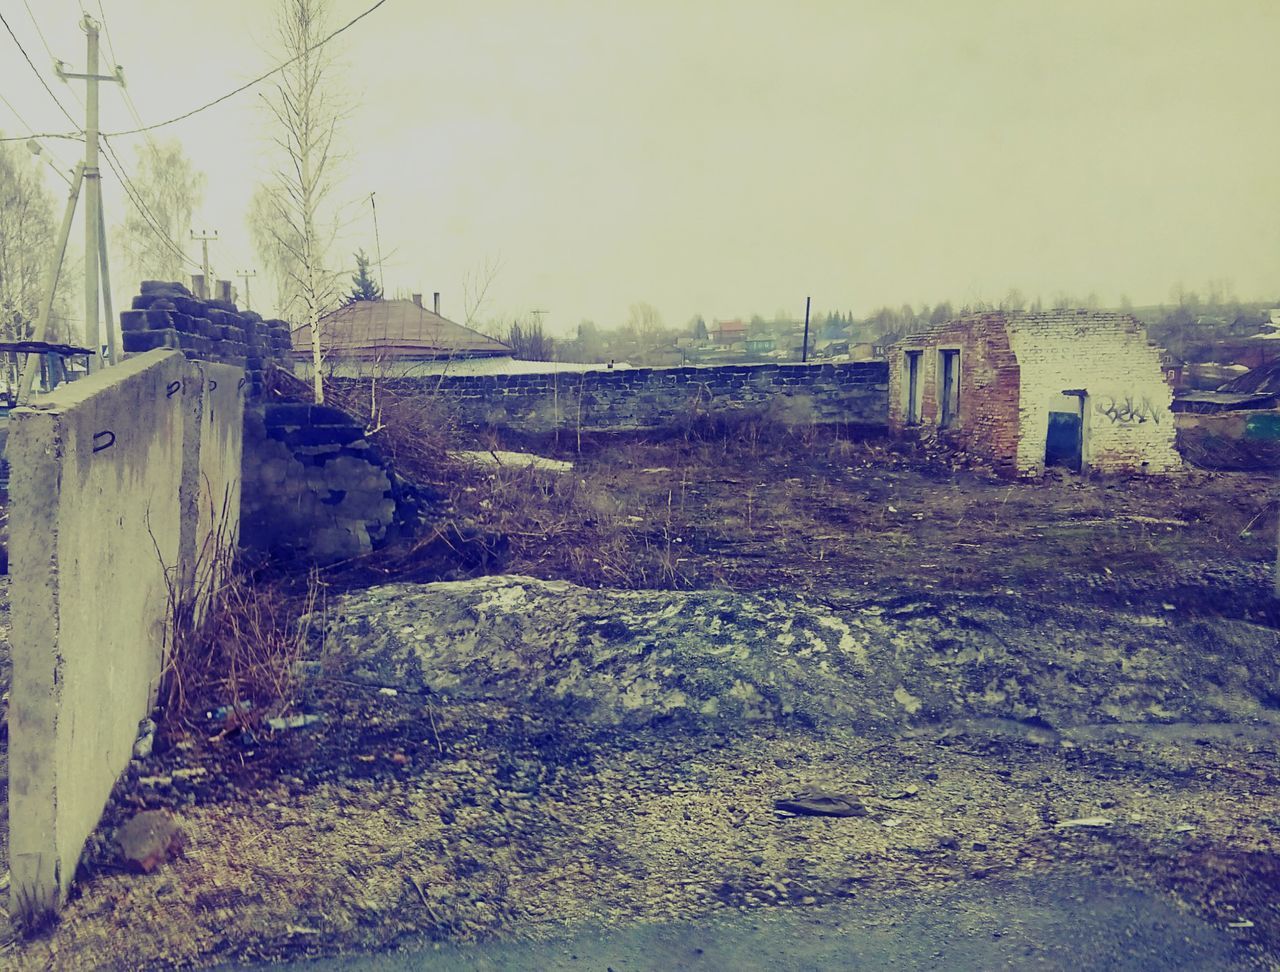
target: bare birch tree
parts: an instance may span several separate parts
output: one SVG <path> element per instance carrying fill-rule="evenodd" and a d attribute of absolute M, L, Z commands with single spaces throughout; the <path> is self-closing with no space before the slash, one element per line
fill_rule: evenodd
<path fill-rule="evenodd" d="M 337 226 L 325 216 L 334 186 L 335 139 L 343 114 L 329 85 L 334 63 L 329 49 L 319 45 L 326 36 L 327 0 L 279 0 L 275 37 L 279 55 L 288 65 L 279 73 L 272 94 L 262 96 L 276 125 L 272 140 L 281 154 L 281 163 L 255 197 L 255 208 L 249 217 L 262 260 L 285 289 L 277 297 L 283 313 L 307 322 L 311 334 L 314 395 L 317 402 L 324 401 L 320 318 L 336 301 L 338 275 L 326 269 L 326 259 Z"/>
<path fill-rule="evenodd" d="M 138 147 L 136 172 L 133 182 L 149 213 L 171 241 L 183 240 L 191 226 L 192 214 L 203 198 L 206 177 L 195 169 L 176 139 L 161 143 L 149 141 Z M 180 280 L 185 270 L 184 262 L 173 246 L 158 235 L 149 221 L 134 207 L 130 207 L 117 237 L 121 242 L 127 270 L 138 279 Z"/>
<path fill-rule="evenodd" d="M 28 340 L 32 336 L 56 243 L 57 227 L 57 199 L 44 185 L 38 164 L 23 146 L 0 143 L 0 336 L 7 340 Z M 69 298 L 78 282 L 73 267 L 64 264 L 56 292 L 47 338 L 52 341 L 70 337 Z"/>

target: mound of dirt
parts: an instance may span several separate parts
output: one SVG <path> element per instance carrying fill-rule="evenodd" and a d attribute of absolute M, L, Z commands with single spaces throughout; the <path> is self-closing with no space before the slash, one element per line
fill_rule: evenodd
<path fill-rule="evenodd" d="M 1016 596 L 917 595 L 886 597 L 834 593 L 820 599 L 788 593 L 626 591 L 589 589 L 562 582 L 505 576 L 446 583 L 390 585 L 347 594 L 327 606 L 324 639 L 331 658 L 360 680 L 459 699 L 480 698 L 535 707 L 588 725 L 632 729 L 667 723 L 723 727 L 768 721 L 808 728 L 865 732 L 964 718 L 1013 719 L 1053 728 L 1101 722 L 1280 721 L 1280 633 L 1273 629 L 1225 619 L 1181 620 L 1168 610 L 1159 615 L 1121 614 L 1039 603 Z"/>

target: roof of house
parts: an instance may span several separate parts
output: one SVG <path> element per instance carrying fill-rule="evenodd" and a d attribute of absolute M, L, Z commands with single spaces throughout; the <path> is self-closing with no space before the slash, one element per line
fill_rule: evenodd
<path fill-rule="evenodd" d="M 748 324 L 741 320 L 733 320 L 731 321 L 717 321 L 712 331 L 746 331 Z"/>
<path fill-rule="evenodd" d="M 510 355 L 514 352 L 509 346 L 432 312 L 411 300 L 354 301 L 321 317 L 320 338 L 323 353 L 356 359 L 401 358 L 480 357 Z M 311 355 L 311 334 L 309 325 L 303 324 L 294 330 L 292 336 L 294 357 Z"/>
<path fill-rule="evenodd" d="M 1280 359 L 1251 370 L 1227 382 L 1218 389 L 1219 392 L 1237 394 L 1273 394 L 1280 393 Z"/>

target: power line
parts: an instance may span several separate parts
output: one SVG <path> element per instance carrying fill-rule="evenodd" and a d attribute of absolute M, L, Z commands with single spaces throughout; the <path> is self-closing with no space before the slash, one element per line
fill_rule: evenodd
<path fill-rule="evenodd" d="M 384 5 L 388 0 L 378 0 L 372 6 L 312 46 L 260 76 L 209 102 L 168 120 L 130 130 L 110 133 L 112 137 L 143 133 L 167 126 L 186 119 L 209 108 L 213 107 L 258 84 L 287 67 L 308 54 L 318 49 Z"/>
<path fill-rule="evenodd" d="M 29 134 L 18 136 L 0 136 L 0 142 L 26 141 L 30 139 L 63 139 L 77 141 L 83 141 L 84 137 L 83 133 L 74 133 L 76 134 L 47 132 L 39 133 L 33 132 Z"/>
<path fill-rule="evenodd" d="M 31 59 L 25 48 L 2 13 L 0 13 L 0 22 L 4 26 L 33 72 L 51 98 L 73 126 L 78 125 L 76 121 L 59 100 L 42 76 Z"/>
<path fill-rule="evenodd" d="M 127 84 L 122 80 L 120 91 L 124 98 L 126 107 L 133 119 L 140 128 L 145 125 L 133 100 Z M 102 0 L 97 0 L 97 4 L 100 14 L 105 38 L 112 62 L 116 64 L 116 56 Z M 144 132 L 145 138 L 153 153 L 158 157 L 160 153 L 159 147 L 149 133 Z"/>
<path fill-rule="evenodd" d="M 120 183 L 127 197 L 154 235 L 187 265 L 193 268 L 199 267 L 172 239 L 160 225 L 158 220 L 147 206 L 137 189 L 122 170 L 123 166 L 115 155 L 114 150 L 109 149 L 103 156 Z"/>
<path fill-rule="evenodd" d="M 40 25 L 32 10 L 28 0 L 23 0 L 24 6 L 26 8 L 29 18 L 39 37 L 42 45 L 51 62 L 56 64 L 60 61 L 54 54 Z M 73 87 L 70 91 L 73 98 L 83 110 L 84 103 L 76 91 Z"/>
<path fill-rule="evenodd" d="M 192 267 L 198 266 L 173 240 L 162 227 L 158 219 L 146 204 L 141 195 L 128 176 L 123 163 L 119 159 L 110 143 L 103 136 L 104 158 L 119 181 L 127 196 L 146 224 L 162 243 L 166 246 L 184 262 Z"/>
<path fill-rule="evenodd" d="M 4 97 L 3 93 L 0 93 L 0 102 L 2 102 L 22 125 L 24 127 L 29 129 L 32 127 L 28 123 L 11 103 Z"/>

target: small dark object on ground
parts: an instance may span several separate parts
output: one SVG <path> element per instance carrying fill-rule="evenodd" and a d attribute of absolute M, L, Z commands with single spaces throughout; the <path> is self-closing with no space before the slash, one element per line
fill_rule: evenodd
<path fill-rule="evenodd" d="M 855 797 L 845 794 L 839 794 L 810 789 L 799 791 L 794 798 L 774 801 L 775 810 L 797 815 L 833 816 L 840 817 L 865 816 L 867 811 L 864 805 Z"/>
<path fill-rule="evenodd" d="M 182 854 L 185 847 L 185 836 L 174 819 L 165 811 L 143 811 L 134 816 L 120 830 L 117 837 L 123 859 L 131 869 L 144 873 L 151 873 L 167 860 Z"/>

